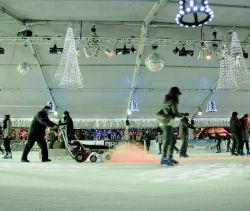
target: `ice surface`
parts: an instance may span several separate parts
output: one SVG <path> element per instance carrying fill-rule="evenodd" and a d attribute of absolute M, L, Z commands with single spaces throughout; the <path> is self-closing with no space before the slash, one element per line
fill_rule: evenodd
<path fill-rule="evenodd" d="M 33 152 L 29 155 L 30 163 L 20 163 L 21 152 L 13 152 L 13 160 L 0 160 L 0 192 L 1 196 L 0 205 L 0 211 L 19 211 L 54 210 L 66 211 L 77 210 L 86 211 L 87 210 L 100 211 L 107 210 L 111 211 L 126 210 L 142 210 L 153 211 L 157 210 L 172 211 L 182 210 L 197 211 L 220 211 L 225 210 L 246 211 L 250 211 L 250 157 L 232 157 L 228 154 L 224 153 L 216 154 L 212 152 L 198 151 L 190 151 L 191 158 L 185 159 L 179 159 L 180 163 L 178 166 L 172 167 L 161 166 L 158 162 L 138 163 L 111 163 L 103 162 L 89 163 L 91 162 L 78 163 L 69 157 L 55 157 L 51 156 L 52 162 L 48 163 L 44 163 L 40 162 L 38 152 Z"/>

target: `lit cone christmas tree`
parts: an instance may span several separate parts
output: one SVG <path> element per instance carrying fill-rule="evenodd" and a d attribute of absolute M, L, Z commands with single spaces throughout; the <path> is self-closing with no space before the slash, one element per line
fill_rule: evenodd
<path fill-rule="evenodd" d="M 233 71 L 230 65 L 230 57 L 227 50 L 226 46 L 223 46 L 222 55 L 220 62 L 220 71 L 219 78 L 217 86 L 217 89 L 226 90 L 235 89 L 238 87 L 234 75 Z"/>
<path fill-rule="evenodd" d="M 237 83 L 242 83 L 250 81 L 250 73 L 248 70 L 245 59 L 244 58 L 243 53 L 238 36 L 236 32 L 233 32 L 231 44 L 230 61 L 230 69 L 231 67 L 234 74 L 235 79 Z"/>
<path fill-rule="evenodd" d="M 79 66 L 77 57 L 77 53 L 74 36 L 73 31 L 71 27 L 69 27 L 67 31 L 67 33 L 65 39 L 63 51 L 59 65 L 58 69 L 55 75 L 56 79 L 60 80 L 59 86 L 63 88 L 81 88 L 83 87 L 81 71 Z"/>

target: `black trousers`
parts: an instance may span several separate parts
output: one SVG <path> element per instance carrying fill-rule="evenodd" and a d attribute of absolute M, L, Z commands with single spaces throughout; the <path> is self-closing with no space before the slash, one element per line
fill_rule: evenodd
<path fill-rule="evenodd" d="M 246 145 L 246 149 L 248 153 L 249 151 L 249 140 L 245 139 L 244 141 L 243 139 L 242 148 L 243 151 L 244 147 L 244 143 Z"/>
<path fill-rule="evenodd" d="M 182 135 L 184 136 L 180 139 L 182 139 L 182 144 L 180 150 L 180 155 L 187 155 L 188 141 L 188 135 L 186 134 L 187 135 Z"/>
<path fill-rule="evenodd" d="M 231 152 L 233 154 L 235 153 L 235 149 L 239 155 L 240 153 L 240 149 L 242 140 L 241 142 L 241 136 L 237 134 L 233 133 L 231 134 L 232 138 L 232 142 L 233 140 Z"/>
<path fill-rule="evenodd" d="M 44 138 L 39 138 L 31 137 L 33 138 L 29 138 L 24 148 L 23 154 L 22 155 L 22 159 L 27 160 L 28 153 L 29 153 L 33 146 L 36 141 L 41 150 L 42 160 L 47 160 L 48 158 L 48 153 L 47 144 Z"/>
<path fill-rule="evenodd" d="M 218 151 L 221 151 L 221 140 L 217 140 L 217 144 L 216 147 Z"/>
<path fill-rule="evenodd" d="M 7 154 L 8 151 L 10 153 L 11 152 L 10 143 L 11 138 L 6 138 L 2 139 L 4 140 L 4 146 Z"/>

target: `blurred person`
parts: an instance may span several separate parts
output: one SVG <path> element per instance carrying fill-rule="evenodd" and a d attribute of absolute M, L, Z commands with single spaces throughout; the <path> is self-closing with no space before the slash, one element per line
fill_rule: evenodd
<path fill-rule="evenodd" d="M 221 146 L 222 138 L 217 131 L 215 134 L 215 141 L 218 143 L 216 144 L 217 152 L 215 153 L 221 153 Z"/>
<path fill-rule="evenodd" d="M 178 161 L 174 160 L 173 157 L 173 152 L 175 143 L 175 139 L 173 131 L 173 121 L 175 117 L 183 117 L 184 113 L 179 113 L 178 110 L 179 97 L 182 93 L 180 91 L 178 87 L 172 87 L 169 91 L 169 93 L 165 96 L 163 108 L 157 114 L 157 118 L 159 122 L 160 127 L 163 132 L 163 150 L 162 157 L 160 163 L 160 164 L 164 164 L 170 166 L 174 164 L 178 164 Z"/>
<path fill-rule="evenodd" d="M 12 124 L 11 122 L 10 115 L 5 115 L 5 117 L 3 121 L 3 138 L 5 150 L 5 154 L 3 158 L 4 159 L 12 159 L 12 155 L 11 150 L 10 143 L 12 136 Z"/>
<path fill-rule="evenodd" d="M 181 144 L 180 152 L 179 156 L 182 157 L 188 157 L 187 151 L 188 145 L 188 139 L 189 135 L 188 130 L 189 128 L 194 129 L 195 129 L 195 127 L 189 123 L 189 118 L 188 120 L 189 114 L 187 113 L 185 113 L 183 117 L 180 121 L 179 128 L 179 137 L 182 141 L 182 146 Z"/>
<path fill-rule="evenodd" d="M 227 148 L 226 152 L 230 152 L 231 150 L 230 143 L 231 145 L 231 137 L 228 133 L 226 138 L 227 140 Z"/>
<path fill-rule="evenodd" d="M 36 113 L 36 114 L 33 119 L 29 130 L 28 139 L 23 151 L 22 157 L 21 158 L 21 162 L 30 162 L 27 157 L 35 142 L 37 142 L 37 143 L 41 150 L 42 160 L 42 162 L 47 162 L 51 161 L 48 157 L 48 151 L 47 144 L 45 140 L 45 133 L 46 127 L 50 127 L 53 129 L 57 129 L 58 125 L 53 122 L 49 120 L 48 115 L 51 108 L 50 106 L 46 105 L 43 109 Z"/>
<path fill-rule="evenodd" d="M 244 151 L 243 153 L 244 147 L 244 143 L 246 147 L 246 154 L 248 155 L 250 154 L 249 149 L 249 118 L 248 120 L 249 115 L 247 114 L 246 114 L 242 117 L 241 121 L 242 127 L 242 143 L 240 147 L 241 148 L 240 151 L 241 154 L 244 155 Z"/>
<path fill-rule="evenodd" d="M 151 143 L 151 135 L 149 130 L 146 130 L 145 133 L 144 138 L 146 147 L 146 151 L 149 152 Z"/>
<path fill-rule="evenodd" d="M 242 126 L 237 116 L 238 116 L 238 112 L 234 111 L 233 113 L 232 111 L 232 115 L 230 119 L 230 126 L 232 141 L 233 141 L 232 146 L 231 154 L 236 156 L 240 155 L 241 138 Z M 236 153 L 235 151 L 236 149 Z"/>
<path fill-rule="evenodd" d="M 160 130 L 157 134 L 156 139 L 157 144 L 158 142 L 159 149 L 159 153 L 157 154 L 162 154 L 162 145 L 163 141 L 162 130 L 160 133 Z"/>

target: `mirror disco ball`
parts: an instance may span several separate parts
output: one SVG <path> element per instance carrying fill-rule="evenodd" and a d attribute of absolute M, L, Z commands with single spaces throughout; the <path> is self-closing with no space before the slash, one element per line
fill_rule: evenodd
<path fill-rule="evenodd" d="M 145 61 L 145 64 L 148 69 L 149 70 L 153 72 L 157 72 L 161 70 L 164 66 L 164 61 L 160 54 L 156 53 L 152 53 L 152 55 L 151 53 Z"/>
<path fill-rule="evenodd" d="M 29 64 L 25 62 L 23 62 L 23 63 L 19 65 L 17 69 L 18 71 L 21 75 L 25 75 L 29 73 L 31 69 L 31 68 L 30 64 Z"/>

